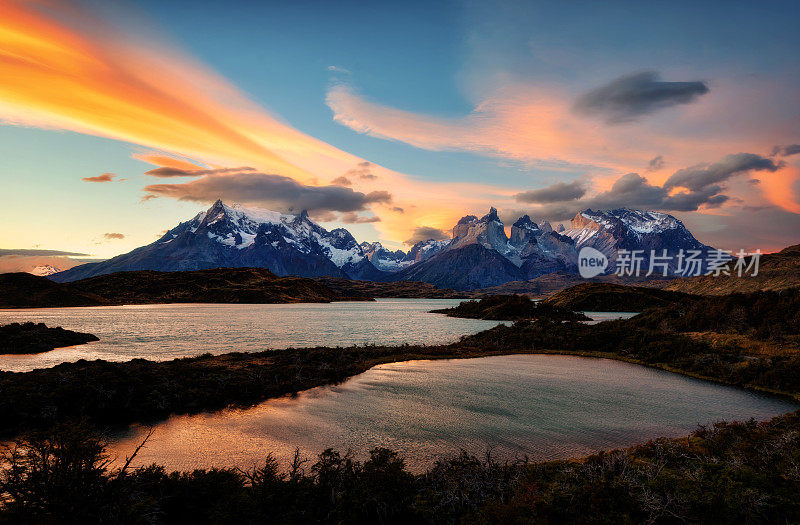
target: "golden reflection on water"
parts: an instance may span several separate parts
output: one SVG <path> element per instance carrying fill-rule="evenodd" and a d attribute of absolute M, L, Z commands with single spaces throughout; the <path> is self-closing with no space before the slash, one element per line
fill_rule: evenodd
<path fill-rule="evenodd" d="M 215 413 L 174 417 L 160 424 L 134 464 L 164 463 L 170 470 L 214 466 L 238 466 L 245 469 L 261 463 L 270 452 L 285 466 L 297 448 L 309 458 L 328 448 L 354 451 L 361 457 L 374 446 L 386 446 L 400 452 L 414 471 L 424 469 L 438 457 L 456 453 L 460 447 L 479 454 L 491 447 L 499 456 L 510 457 L 527 455 L 535 459 L 552 459 L 583 455 L 599 449 L 619 447 L 660 436 L 681 436 L 698 425 L 722 419 L 768 418 L 797 408 L 796 404 L 661 371 L 615 361 L 567 356 L 519 355 L 460 360 L 418 361 L 380 365 L 337 386 L 314 388 L 294 396 L 270 400 L 250 409 L 231 409 Z M 122 460 L 139 443 L 147 430 L 135 427 L 116 441 L 111 450 Z"/>

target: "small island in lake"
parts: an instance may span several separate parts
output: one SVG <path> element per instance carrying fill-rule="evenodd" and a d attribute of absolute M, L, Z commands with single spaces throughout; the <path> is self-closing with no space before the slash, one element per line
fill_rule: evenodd
<path fill-rule="evenodd" d="M 100 340 L 95 335 L 67 330 L 60 327 L 50 328 L 43 323 L 25 322 L 27 323 L 12 323 L 0 327 L 0 354 L 29 354 L 45 352 L 56 348 L 77 345 Z"/>
<path fill-rule="evenodd" d="M 581 313 L 550 304 L 538 303 L 523 295 L 497 295 L 481 299 L 461 302 L 458 306 L 444 309 L 433 310 L 432 313 L 442 313 L 451 317 L 455 317 L 488 320 L 506 320 L 511 321 L 520 320 L 543 319 L 554 321 L 583 321 L 591 319 Z"/>

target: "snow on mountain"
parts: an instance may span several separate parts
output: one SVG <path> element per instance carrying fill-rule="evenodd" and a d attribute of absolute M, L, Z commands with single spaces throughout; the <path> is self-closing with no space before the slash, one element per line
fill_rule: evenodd
<path fill-rule="evenodd" d="M 35 267 L 31 271 L 27 272 L 37 276 L 49 276 L 59 272 L 64 271 L 60 268 L 49 265 L 40 265 Z"/>
<path fill-rule="evenodd" d="M 438 240 L 431 239 L 424 241 L 420 241 L 413 245 L 406 257 L 406 261 L 413 265 L 424 261 L 443 251 L 449 247 L 452 241 L 451 239 L 443 240 Z"/>
<path fill-rule="evenodd" d="M 393 251 L 384 248 L 381 243 L 377 241 L 373 243 L 365 242 L 361 243 L 361 247 L 365 256 L 374 266 L 380 270 L 388 272 L 397 272 L 415 263 L 414 259 L 408 259 L 408 254 L 400 249 Z"/>
<path fill-rule="evenodd" d="M 355 264 L 364 259 L 363 250 L 348 231 L 341 228 L 328 231 L 312 221 L 305 210 L 299 215 L 282 214 L 274 211 L 252 208 L 244 208 L 238 205 L 229 206 L 218 200 L 208 211 L 199 213 L 188 224 L 184 223 L 166 233 L 160 241 L 166 244 L 171 242 L 187 229 L 193 233 L 202 228 L 210 240 L 240 250 L 251 247 L 260 231 L 268 230 L 277 231 L 284 241 L 302 253 L 311 254 L 321 250 L 337 267 L 341 268 L 348 264 Z M 274 240 L 272 244 L 275 248 L 280 241 Z"/>
<path fill-rule="evenodd" d="M 42 267 L 39 271 L 57 281 L 64 282 L 120 271 L 137 270 L 175 271 L 223 267 L 264 267 L 279 275 L 297 275 L 307 277 L 331 276 L 370 280 L 420 280 L 436 284 L 462 288 L 496 284 L 510 280 L 529 279 L 557 271 L 577 271 L 577 252 L 584 246 L 591 246 L 607 254 L 612 264 L 619 249 L 648 251 L 666 249 L 672 254 L 680 249 L 711 249 L 697 241 L 678 219 L 665 213 L 624 209 L 601 211 L 586 210 L 575 215 L 568 228 L 555 231 L 547 221 L 537 223 L 525 214 L 512 224 L 509 238 L 495 208 L 481 218 L 473 215 L 465 216 L 452 228 L 452 239 L 420 241 L 407 251 L 386 249 L 380 242 L 359 244 L 347 229 L 337 228 L 329 231 L 312 221 L 305 211 L 297 215 L 225 204 L 218 200 L 208 210 L 173 228 L 155 242 L 105 261 L 78 266 L 62 272 Z"/>
<path fill-rule="evenodd" d="M 102 262 L 82 265 L 55 275 L 52 279 L 63 282 L 120 271 L 139 270 L 175 271 L 225 267 L 261 267 L 269 269 L 278 275 L 297 275 L 307 277 L 331 276 L 381 280 L 385 275 L 366 259 L 362 248 L 348 231 L 340 228 L 329 231 L 313 222 L 305 211 L 298 215 L 283 214 L 273 211 L 227 205 L 218 200 L 208 210 L 173 228 L 154 243 Z"/>
<path fill-rule="evenodd" d="M 651 249 L 661 256 L 666 249 L 668 256 L 676 261 L 670 265 L 670 271 L 675 272 L 677 265 L 677 255 L 680 251 L 699 250 L 705 255 L 713 249 L 699 242 L 683 224 L 680 220 L 666 213 L 622 208 L 603 211 L 586 210 L 577 214 L 570 222 L 570 227 L 562 233 L 574 240 L 578 249 L 588 246 L 603 252 L 609 259 L 612 269 L 619 250 L 642 250 L 643 268 L 648 269 Z"/>

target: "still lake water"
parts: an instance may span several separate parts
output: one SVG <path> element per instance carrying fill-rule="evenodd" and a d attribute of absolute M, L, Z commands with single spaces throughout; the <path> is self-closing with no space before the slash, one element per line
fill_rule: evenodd
<path fill-rule="evenodd" d="M 721 420 L 765 419 L 800 408 L 796 403 L 614 360 L 551 355 L 517 355 L 458 360 L 417 361 L 379 365 L 336 386 L 321 387 L 301 392 L 296 396 L 269 400 L 253 408 L 174 417 L 156 426 L 154 435 L 134 462 L 139 465 L 158 463 L 174 469 L 235 465 L 245 469 L 261 463 L 270 451 L 286 467 L 296 447 L 309 458 L 329 447 L 361 454 L 378 445 L 399 451 L 413 470 L 423 470 L 437 458 L 455 453 L 461 448 L 481 455 L 489 446 L 499 457 L 512 458 L 526 455 L 535 460 L 565 458 L 637 443 L 661 436 L 676 437 L 688 434 L 699 425 Z M 123 461 L 141 440 L 146 430 L 136 427 L 116 436 L 111 452 Z"/>
<path fill-rule="evenodd" d="M 168 304 L 32 309 L 0 309 L 0 324 L 31 321 L 97 335 L 101 341 L 30 355 L 0 355 L 0 371 L 27 371 L 82 359 L 91 360 L 125 361 L 140 358 L 159 361 L 208 353 L 257 352 L 262 350 L 322 346 L 347 346 L 369 344 L 439 344 L 455 342 L 462 336 L 476 333 L 497 326 L 498 321 L 453 318 L 428 311 L 458 305 L 463 299 L 379 299 L 373 302 L 306 303 L 296 304 Z M 586 312 L 593 319 L 597 321 L 636 315 L 632 313 Z"/>
<path fill-rule="evenodd" d="M 31 321 L 97 335 L 100 341 L 33 355 L 0 355 L 0 370 L 22 371 L 53 366 L 62 362 L 73 362 L 80 359 L 122 361 L 138 358 L 165 360 L 208 353 L 217 354 L 237 351 L 248 352 L 295 347 L 330 346 L 346 346 L 368 344 L 437 344 L 457 341 L 463 335 L 472 334 L 498 325 L 497 321 L 452 318 L 439 314 L 430 314 L 430 310 L 455 306 L 462 301 L 457 299 L 380 299 L 374 302 L 351 302 L 284 304 L 167 304 L 96 307 L 0 310 L 0 324 Z"/>

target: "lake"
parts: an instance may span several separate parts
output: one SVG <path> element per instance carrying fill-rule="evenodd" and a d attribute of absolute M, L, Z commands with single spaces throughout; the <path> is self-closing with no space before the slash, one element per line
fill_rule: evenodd
<path fill-rule="evenodd" d="M 347 346 L 369 344 L 436 344 L 454 342 L 464 335 L 476 333 L 497 325 L 497 321 L 452 318 L 439 314 L 431 314 L 429 310 L 454 306 L 462 301 L 457 299 L 380 299 L 372 302 L 301 303 L 297 304 L 168 304 L 92 307 L 0 310 L 0 325 L 15 322 L 32 321 L 98 335 L 100 341 L 34 355 L 0 355 L 0 370 L 24 371 L 82 359 L 93 360 L 125 361 L 135 358 L 165 360 L 208 353 L 249 352 L 296 347 L 329 346 Z"/>
<path fill-rule="evenodd" d="M 276 304 L 173 304 L 0 310 L 0 324 L 31 321 L 97 335 L 101 341 L 32 355 L 0 355 L 0 370 L 25 371 L 83 359 L 92 360 L 125 361 L 136 358 L 166 360 L 209 353 L 249 352 L 296 347 L 329 346 L 423 344 L 429 345 L 456 342 L 460 337 L 494 327 L 498 321 L 453 318 L 440 314 L 431 314 L 430 310 L 450 307 L 461 303 L 461 299 L 379 299 L 373 302 L 355 302 Z M 589 316 L 598 320 L 635 314 L 592 312 Z"/>
<path fill-rule="evenodd" d="M 379 365 L 336 386 L 314 388 L 294 396 L 270 400 L 250 409 L 231 409 L 214 413 L 173 417 L 155 427 L 155 433 L 135 461 L 137 465 L 156 463 L 175 469 L 218 466 L 249 468 L 260 463 L 270 451 L 285 467 L 296 447 L 309 458 L 329 447 L 345 452 L 348 448 L 362 454 L 375 446 L 385 446 L 400 452 L 414 471 L 421 471 L 439 457 L 457 452 L 459 448 L 480 454 L 490 447 L 499 457 L 512 458 L 526 455 L 535 460 L 557 459 L 584 455 L 598 450 L 627 446 L 661 436 L 677 437 L 688 434 L 699 425 L 721 420 L 765 419 L 799 408 L 796 403 L 637 365 L 604 359 L 551 355 L 513 355 L 460 360 L 416 361 Z M 111 451 L 123 460 L 141 440 L 146 430 L 136 427 L 115 436 Z"/>

